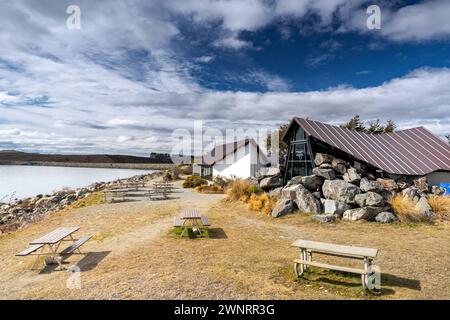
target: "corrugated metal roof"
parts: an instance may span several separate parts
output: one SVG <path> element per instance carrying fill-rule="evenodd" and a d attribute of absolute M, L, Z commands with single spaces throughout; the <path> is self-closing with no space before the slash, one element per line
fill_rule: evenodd
<path fill-rule="evenodd" d="M 391 174 L 416 175 L 424 175 L 438 170 L 450 171 L 450 146 L 423 127 L 419 127 L 397 131 L 392 133 L 374 134 L 363 133 L 331 125 L 316 121 L 296 117 L 294 119 L 297 124 L 304 129 L 307 134 L 349 154 L 355 158 L 370 164 Z"/>
<path fill-rule="evenodd" d="M 238 149 L 243 146 L 246 146 L 250 141 L 250 139 L 243 139 L 245 140 L 236 141 L 216 146 L 209 152 L 205 155 L 204 155 L 199 163 L 201 165 L 212 165 L 219 161 L 223 159 L 229 154 L 233 153 Z"/>

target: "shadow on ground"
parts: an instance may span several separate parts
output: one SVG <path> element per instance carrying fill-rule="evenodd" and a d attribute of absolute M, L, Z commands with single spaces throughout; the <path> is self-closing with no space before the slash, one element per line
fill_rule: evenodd
<path fill-rule="evenodd" d="M 209 236 L 209 238 L 214 239 L 226 239 L 228 238 L 225 232 L 222 228 L 211 228 L 208 230 Z"/>
<path fill-rule="evenodd" d="M 110 251 L 102 251 L 100 252 L 90 252 L 84 255 L 82 259 L 77 262 L 73 264 L 79 267 L 81 272 L 88 271 L 93 269 L 107 256 L 112 252 Z M 50 273 L 54 271 L 67 271 L 65 270 L 59 270 L 59 267 L 57 263 L 53 263 L 55 264 L 50 264 L 45 266 L 40 272 L 41 274 Z M 63 260 L 62 263 L 65 268 L 69 268 L 72 264 L 69 262 Z"/>

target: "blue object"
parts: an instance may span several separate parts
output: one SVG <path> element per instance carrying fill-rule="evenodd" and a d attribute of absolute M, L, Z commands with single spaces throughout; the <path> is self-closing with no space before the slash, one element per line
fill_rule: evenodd
<path fill-rule="evenodd" d="M 440 185 L 440 187 L 444 188 L 446 190 L 445 195 L 450 195 L 450 183 L 445 183 L 441 182 Z"/>

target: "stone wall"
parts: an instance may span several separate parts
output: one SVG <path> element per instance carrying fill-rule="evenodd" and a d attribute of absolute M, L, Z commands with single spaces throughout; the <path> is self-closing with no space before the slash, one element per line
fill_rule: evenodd
<path fill-rule="evenodd" d="M 425 176 L 414 179 L 407 177 L 399 176 L 395 179 L 387 178 L 376 178 L 374 174 L 368 171 L 362 163 L 351 164 L 347 162 L 329 155 L 317 153 L 315 159 L 316 166 L 313 170 L 313 175 L 294 177 L 285 187 L 281 187 L 271 190 L 271 194 L 280 194 L 280 199 L 273 211 L 271 216 L 275 217 L 294 212 L 315 214 L 314 219 L 324 222 L 330 222 L 340 219 L 354 221 L 358 220 L 375 221 L 382 223 L 394 222 L 398 221 L 391 207 L 391 199 L 399 193 L 417 202 L 417 208 L 423 215 L 433 215 L 430 207 L 425 206 L 426 196 L 430 191 L 437 195 L 442 194 L 444 190 L 438 187 L 429 187 Z M 271 185 L 275 186 L 279 180 L 275 177 L 266 177 L 259 181 L 265 189 Z"/>

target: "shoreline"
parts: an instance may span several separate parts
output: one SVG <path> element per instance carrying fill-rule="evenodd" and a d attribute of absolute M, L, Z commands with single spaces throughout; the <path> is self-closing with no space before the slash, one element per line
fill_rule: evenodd
<path fill-rule="evenodd" d="M 58 162 L 36 161 L 18 161 L 0 160 L 0 166 L 14 165 L 19 166 L 40 166 L 63 167 L 90 168 L 98 168 L 121 169 L 130 169 L 153 170 L 166 170 L 172 168 L 176 166 L 175 164 L 159 163 L 87 163 L 65 162 Z"/>

